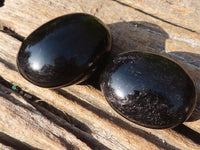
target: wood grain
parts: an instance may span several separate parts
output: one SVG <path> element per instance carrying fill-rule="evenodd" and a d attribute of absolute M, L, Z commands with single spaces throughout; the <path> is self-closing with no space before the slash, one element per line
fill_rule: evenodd
<path fill-rule="evenodd" d="M 39 113 L 41 113 L 34 123 L 37 124 L 37 128 L 32 129 L 32 123 L 26 123 L 32 116 L 31 111 L 24 115 L 27 117 L 23 119 L 23 115 L 24 108 L 13 103 L 10 111 L 8 108 L 11 104 L 8 97 L 3 96 L 0 100 L 0 111 L 8 117 L 13 117 L 12 126 L 21 130 L 16 130 L 19 135 L 18 137 L 10 129 L 5 127 L 9 124 L 3 122 L 9 119 L 4 117 L 0 129 L 5 128 L 3 132 L 32 146 L 38 148 L 45 148 L 48 144 L 57 147 L 54 149 L 66 148 L 66 146 L 59 143 L 58 139 L 46 136 L 46 132 L 50 130 L 46 126 L 39 127 L 40 119 L 45 121 L 50 129 L 54 129 L 57 132 L 63 132 L 62 136 L 67 135 L 73 137 L 71 145 L 81 149 L 81 144 L 87 149 L 143 149 L 147 147 L 152 150 L 157 149 L 194 149 L 198 150 L 200 142 L 196 139 L 200 137 L 200 101 L 198 96 L 197 106 L 189 122 L 185 122 L 183 126 L 176 129 L 158 130 L 147 129 L 134 124 L 124 119 L 112 110 L 99 90 L 90 85 L 75 85 L 57 90 L 50 90 L 37 87 L 24 80 L 17 71 L 15 61 L 18 50 L 21 44 L 17 37 L 22 36 L 26 37 L 37 27 L 55 17 L 69 13 L 78 12 L 84 12 L 92 14 L 100 18 L 110 27 L 113 37 L 113 46 L 112 53 L 116 54 L 123 51 L 137 50 L 154 52 L 168 57 L 178 62 L 186 71 L 190 73 L 197 86 L 198 94 L 200 90 L 200 35 L 192 31 L 180 21 L 174 17 L 174 14 L 166 12 L 159 7 L 161 3 L 156 4 L 157 12 L 155 14 L 161 16 L 165 21 L 122 4 L 109 0 L 101 1 L 103 0 L 78 0 L 54 1 L 49 0 L 43 1 L 29 0 L 25 1 L 21 0 L 15 1 L 7 0 L 4 7 L 0 7 L 0 31 L 0 49 L 0 75 L 5 79 L 11 83 L 19 86 L 25 91 L 38 97 L 39 102 L 25 102 L 17 93 L 14 94 L 17 100 L 21 101 L 32 108 Z M 50 104 L 51 107 L 62 112 L 67 115 L 70 119 L 64 119 L 56 114 L 52 109 L 47 109 L 39 103 L 40 101 Z M 166 15 L 168 15 L 178 26 L 167 22 Z M 195 136 L 186 134 L 181 129 L 188 129 L 191 133 L 195 133 Z M 44 137 L 37 146 L 34 142 L 40 137 Z M 35 135 L 33 138 L 22 138 L 26 134 Z M 147 4 L 147 1 L 137 1 L 138 9 L 142 2 Z M 70 120 L 77 120 L 70 124 L 76 127 L 74 130 L 69 124 Z M 124 4 L 133 5 L 127 0 L 122 0 Z M 20 125 L 18 122 L 19 115 L 23 121 Z M 18 115 L 12 115 L 18 107 Z M 38 132 L 40 128 L 44 129 L 44 132 Z M 67 139 L 63 138 L 66 143 L 70 143 Z M 142 8 L 148 12 L 149 8 Z M 25 128 L 19 128 L 24 125 L 25 123 Z M 25 131 L 26 126 L 28 129 L 27 133 Z M 52 119 L 56 122 L 50 123 Z M 164 17 L 160 12 L 165 13 Z M 79 143 L 79 146 L 75 143 Z"/>
<path fill-rule="evenodd" d="M 152 16 L 157 19 L 161 20 L 178 27 L 187 29 L 188 30 L 200 33 L 199 25 L 200 21 L 200 4 L 198 0 L 176 0 L 178 1 L 170 0 L 152 0 L 154 1 L 148 0 L 115 0 L 115 1 L 125 5 L 128 7 L 131 7 L 137 10 Z"/>
<path fill-rule="evenodd" d="M 51 122 L 45 118 L 41 116 L 41 114 L 34 109 L 34 108 L 27 104 L 22 101 L 20 101 L 20 98 L 16 99 L 13 95 L 9 96 L 7 95 L 5 96 L 1 91 L 0 96 L 0 103 L 1 107 L 0 111 L 1 115 L 0 124 L 0 132 L 4 132 L 4 133 L 13 137 L 14 138 L 24 142 L 29 145 L 30 145 L 31 148 L 46 149 L 79 149 L 91 149 L 85 144 L 78 140 L 75 136 L 70 133 L 68 133 L 64 130 L 62 130 Z M 6 91 L 5 89 L 1 87 L 1 90 Z M 6 97 L 7 99 L 3 98 Z"/>

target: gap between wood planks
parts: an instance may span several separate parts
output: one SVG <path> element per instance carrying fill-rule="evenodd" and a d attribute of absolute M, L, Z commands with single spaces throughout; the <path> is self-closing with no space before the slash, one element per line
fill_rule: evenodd
<path fill-rule="evenodd" d="M 28 150 L 40 150 L 36 148 L 31 146 L 31 145 L 26 144 L 28 143 L 24 143 L 4 133 L 0 132 L 0 143 L 2 143 L 4 145 L 11 147 L 15 149 L 23 150 L 27 149 Z"/>

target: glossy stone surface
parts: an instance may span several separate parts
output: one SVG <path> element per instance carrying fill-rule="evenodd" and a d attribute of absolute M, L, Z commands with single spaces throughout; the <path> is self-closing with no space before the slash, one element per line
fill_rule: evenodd
<path fill-rule="evenodd" d="M 196 93 L 195 86 L 193 82 L 186 72 L 178 65 L 172 61 L 164 57 L 157 55 L 149 53 L 137 52 L 130 52 L 119 55 L 110 62 L 101 76 L 101 88 L 103 92 L 105 97 L 110 105 L 120 114 L 129 120 L 140 125 L 151 128 L 157 128 L 157 129 L 173 127 L 185 121 L 189 117 L 193 110 L 195 106 L 196 100 Z"/>
<path fill-rule="evenodd" d="M 43 87 L 51 88 L 55 88 L 69 85 L 73 84 L 78 83 L 87 79 L 91 73 L 95 71 L 101 63 L 99 63 L 103 58 L 111 49 L 111 35 L 108 28 L 101 21 L 95 17 L 87 14 L 79 13 L 71 14 L 59 17 L 41 26 L 28 36 L 22 44 L 17 57 L 17 61 L 18 69 L 22 76 L 29 81 L 34 84 Z"/>

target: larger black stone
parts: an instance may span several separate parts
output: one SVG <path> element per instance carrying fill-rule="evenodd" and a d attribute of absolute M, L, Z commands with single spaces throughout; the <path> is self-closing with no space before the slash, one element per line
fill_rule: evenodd
<path fill-rule="evenodd" d="M 73 84 L 78 83 L 87 79 L 92 72 L 101 64 L 99 63 L 110 49 L 111 47 L 111 36 L 109 30 L 100 20 L 93 16 L 87 14 L 78 13 L 74 14 L 71 14 L 59 17 L 43 25 L 36 30 L 28 36 L 22 44 L 20 50 L 18 54 L 17 61 L 18 68 L 23 77 L 34 84 L 42 87 L 46 87 L 51 88 L 60 87 Z"/>
<path fill-rule="evenodd" d="M 149 53 L 137 52 L 129 52 L 120 55 L 114 59 L 109 63 L 101 77 L 101 88 L 109 104 L 120 114 L 131 121 L 143 126 L 151 128 L 166 128 L 173 127 L 185 121 L 190 115 L 195 106 L 196 100 L 196 96 L 195 87 L 193 82 L 186 72 L 178 65 L 172 61 L 168 59 L 161 56 Z"/>

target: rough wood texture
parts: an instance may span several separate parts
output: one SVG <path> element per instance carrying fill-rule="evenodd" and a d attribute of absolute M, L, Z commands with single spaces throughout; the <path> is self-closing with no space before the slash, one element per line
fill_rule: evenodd
<path fill-rule="evenodd" d="M 23 99 L 17 95 L 16 95 L 9 90 L 1 86 L 0 87 L 0 103 L 1 107 L 0 112 L 1 116 L 0 123 L 0 132 L 4 132 L 2 133 L 12 136 L 13 138 L 23 142 L 27 144 L 24 145 L 30 145 L 30 149 L 31 148 L 47 149 L 45 148 L 54 149 L 66 149 L 64 148 L 73 149 L 89 149 L 89 147 L 84 143 L 79 140 L 73 135 L 72 134 L 67 132 L 52 122 L 48 120 L 37 111 L 34 107 L 29 104 Z"/>
<path fill-rule="evenodd" d="M 200 4 L 198 0 L 152 0 L 154 1 L 146 0 L 115 0 L 115 1 L 133 8 L 149 15 L 150 15 L 155 18 L 163 21 L 181 28 L 184 28 L 191 31 L 198 32 L 199 34 L 200 30 L 199 26 L 200 20 L 199 21 L 200 14 Z"/>
<path fill-rule="evenodd" d="M 157 0 L 153 2 L 149 0 L 140 1 L 118 0 L 120 1 L 110 0 L 67 0 L 63 1 L 43 0 L 39 1 L 35 0 L 5 0 L 5 6 L 0 8 L 0 48 L 0 76 L 11 83 L 17 85 L 30 94 L 36 96 L 35 100 L 21 97 L 18 93 L 14 93 L 0 84 L 0 133 L 0 142 L 4 139 L 1 146 L 13 148 L 27 146 L 30 148 L 55 149 L 124 149 L 158 149 L 191 149 L 198 150 L 200 146 L 200 101 L 198 96 L 197 106 L 189 121 L 174 129 L 160 130 L 154 130 L 141 127 L 126 120 L 113 111 L 104 98 L 102 94 L 99 90 L 88 84 L 82 85 L 76 85 L 57 90 L 50 90 L 37 87 L 24 80 L 17 71 L 15 62 L 16 56 L 22 40 L 36 28 L 47 21 L 61 15 L 76 12 L 85 12 L 95 15 L 103 20 L 110 27 L 113 37 L 113 46 L 112 53 L 115 54 L 124 51 L 137 50 L 154 52 L 172 58 L 182 65 L 186 71 L 190 73 L 197 86 L 198 93 L 200 93 L 200 40 L 199 29 L 196 25 L 199 20 L 200 16 L 198 12 L 199 1 L 190 1 L 192 5 L 187 6 L 195 7 L 196 11 L 189 14 L 183 15 L 171 10 L 167 12 L 169 1 L 161 1 Z M 185 6 L 190 2 L 180 1 L 177 5 Z M 16 146 L 11 142 L 9 146 L 9 141 L 17 141 Z M 166 10 L 162 8 L 166 6 Z"/>

